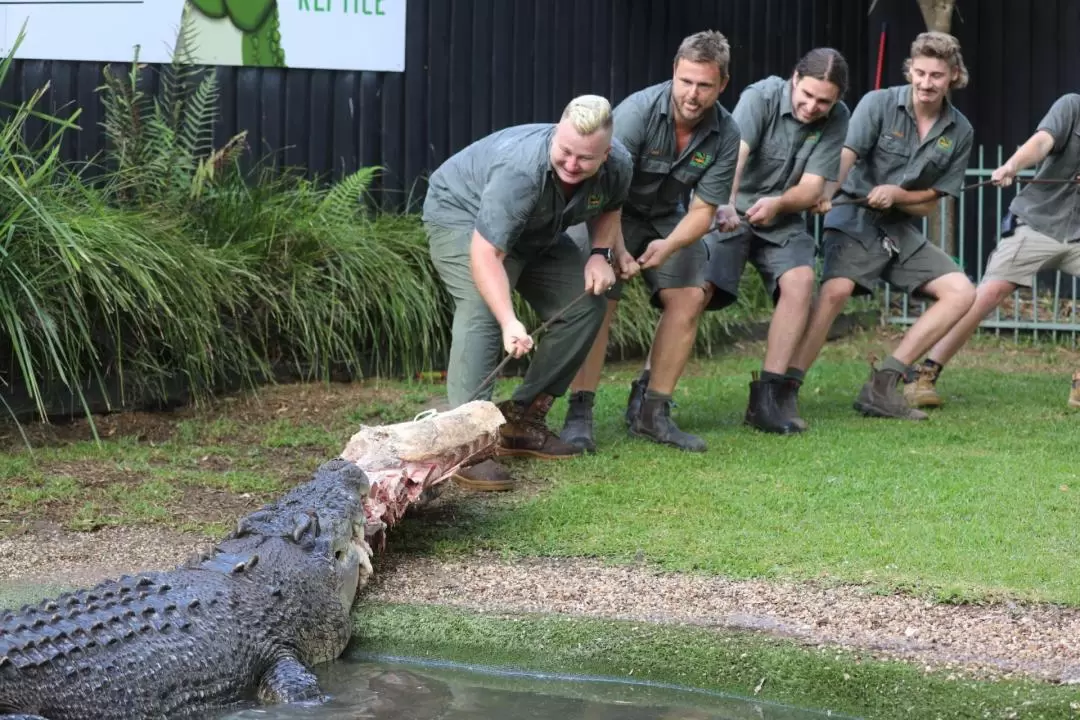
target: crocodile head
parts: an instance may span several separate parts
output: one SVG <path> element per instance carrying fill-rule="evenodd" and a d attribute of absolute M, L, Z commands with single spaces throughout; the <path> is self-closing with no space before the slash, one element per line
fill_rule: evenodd
<path fill-rule="evenodd" d="M 370 491 L 370 480 L 359 466 L 341 458 L 325 462 L 317 469 L 312 479 L 296 487 L 276 501 L 241 519 L 229 540 L 240 541 L 254 537 L 279 537 L 289 540 L 286 545 L 300 551 L 306 561 L 312 561 L 329 570 L 330 580 L 346 613 L 350 610 L 358 592 L 373 572 L 370 560 L 372 551 L 365 538 L 364 500 Z M 300 559 L 290 554 L 276 559 L 277 563 L 295 562 Z M 231 543 L 227 541 L 218 547 L 224 549 Z M 264 544 L 261 548 L 263 552 L 272 550 Z"/>

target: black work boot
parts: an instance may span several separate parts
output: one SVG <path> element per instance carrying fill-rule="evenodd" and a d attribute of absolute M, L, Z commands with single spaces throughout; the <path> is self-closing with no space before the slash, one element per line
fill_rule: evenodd
<path fill-rule="evenodd" d="M 629 432 L 633 436 L 646 438 L 658 443 L 670 445 L 689 452 L 704 452 L 707 446 L 702 438 L 680 430 L 671 419 L 671 409 L 674 403 L 670 396 L 654 396 L 646 394 L 639 413 L 630 425 Z"/>
<path fill-rule="evenodd" d="M 925 420 L 929 416 L 924 412 L 910 407 L 901 390 L 898 386 L 903 378 L 903 373 L 895 369 L 885 367 L 877 370 L 872 363 L 870 378 L 861 390 L 854 404 L 856 410 L 868 416 L 914 420 Z"/>
<path fill-rule="evenodd" d="M 635 418 L 640 415 L 642 404 L 644 402 L 649 380 L 650 372 L 646 368 L 638 378 L 632 381 L 625 414 L 625 421 L 628 427 L 632 425 Z"/>
<path fill-rule="evenodd" d="M 778 434 L 789 434 L 801 431 L 792 420 L 785 416 L 780 405 L 780 396 L 783 391 L 784 381 L 768 381 L 760 380 L 757 372 L 752 372 L 752 380 L 750 384 L 750 395 L 744 419 L 745 423 L 761 431 Z"/>
<path fill-rule="evenodd" d="M 560 433 L 560 439 L 585 451 L 592 453 L 596 451 L 593 433 L 593 409 L 596 393 L 588 391 L 579 391 L 571 394 L 568 400 L 568 407 L 563 427 Z"/>
<path fill-rule="evenodd" d="M 526 456 L 544 459 L 559 459 L 572 457 L 582 454 L 582 449 L 563 441 L 560 437 L 550 430 L 546 423 L 546 415 L 554 400 L 552 395 L 538 395 L 528 406 L 513 400 L 509 400 L 496 405 L 507 421 L 500 427 L 500 443 L 497 451 L 500 456 Z"/>
<path fill-rule="evenodd" d="M 805 431 L 808 427 L 808 423 L 799 416 L 797 397 L 802 382 L 786 376 L 781 383 L 778 392 L 778 402 L 781 416 L 792 423 L 798 432 Z"/>

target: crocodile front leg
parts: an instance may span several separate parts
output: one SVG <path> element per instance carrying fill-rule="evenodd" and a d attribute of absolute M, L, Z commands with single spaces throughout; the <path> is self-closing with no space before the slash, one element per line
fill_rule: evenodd
<path fill-rule="evenodd" d="M 265 705 L 300 702 L 325 702 L 327 698 L 321 691 L 316 676 L 293 656 L 287 655 L 277 659 L 260 680 L 259 701 Z"/>

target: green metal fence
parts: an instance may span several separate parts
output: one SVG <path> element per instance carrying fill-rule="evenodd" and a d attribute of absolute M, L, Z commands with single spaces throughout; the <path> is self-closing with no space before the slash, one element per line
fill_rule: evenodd
<path fill-rule="evenodd" d="M 1023 187 L 1023 179 L 1033 176 L 1032 170 L 1020 174 L 1016 183 L 1007 189 L 988 185 L 964 191 L 955 203 L 955 213 L 946 212 L 947 203 L 942 200 L 933 228 L 929 218 L 922 221 L 923 232 L 957 261 L 973 282 L 978 283 L 982 277 L 987 259 L 1001 238 L 1000 222 L 1016 192 Z M 1080 332 L 1080 285 L 1077 278 L 1055 271 L 1038 274 L 1031 289 L 1019 288 L 981 323 L 980 330 L 999 334 L 1011 332 L 1015 340 L 1025 337 L 1036 343 L 1046 341 L 1068 341 L 1075 349 Z M 930 304 L 895 291 L 882 284 L 875 296 L 880 303 L 884 322 L 905 326 L 914 323 Z M 980 146 L 973 154 L 974 165 L 966 173 L 966 186 L 987 180 L 1007 157 L 999 145 L 995 158 L 987 158 L 984 147 Z M 815 231 L 820 233 L 820 218 L 815 223 Z M 951 224 L 955 232 L 948 232 Z"/>

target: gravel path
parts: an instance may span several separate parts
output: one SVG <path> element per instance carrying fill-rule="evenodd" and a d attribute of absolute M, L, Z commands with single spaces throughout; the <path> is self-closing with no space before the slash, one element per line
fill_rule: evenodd
<path fill-rule="evenodd" d="M 509 563 L 484 555 L 452 561 L 389 555 L 381 559 L 375 577 L 360 600 L 438 604 L 486 612 L 551 612 L 569 615 L 761 630 L 815 644 L 847 647 L 880 657 L 902 658 L 932 668 L 979 675 L 1028 675 L 1056 682 L 1080 683 L 1080 609 L 1009 604 L 946 606 L 901 596 L 878 596 L 853 587 L 821 587 L 810 584 L 736 581 L 706 576 L 663 573 L 639 566 L 609 566 L 594 561 L 534 559 Z M 124 573 L 170 568 L 208 543 L 197 536 L 155 529 L 111 528 L 88 534 L 46 530 L 0 540 L 0 606 L 7 606 L 34 586 L 85 585 Z"/>

